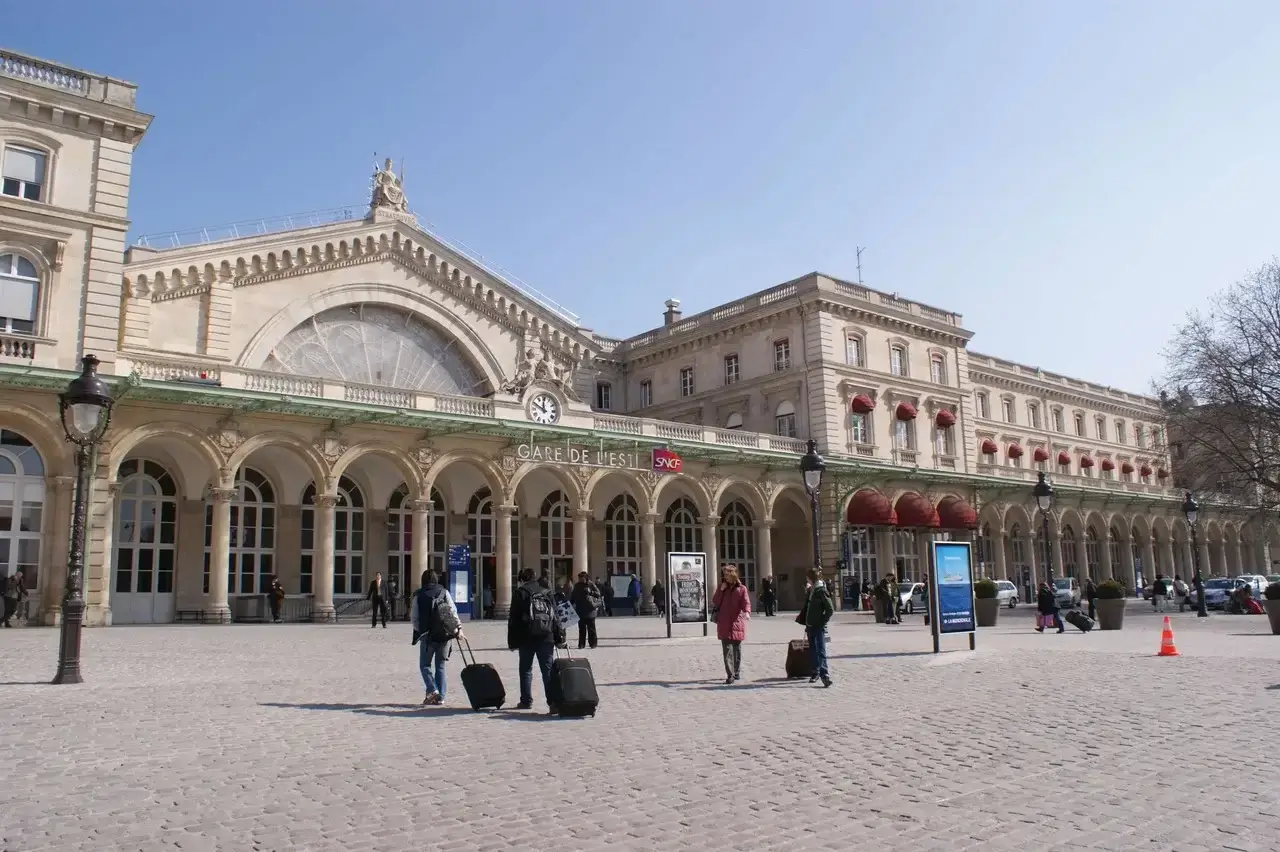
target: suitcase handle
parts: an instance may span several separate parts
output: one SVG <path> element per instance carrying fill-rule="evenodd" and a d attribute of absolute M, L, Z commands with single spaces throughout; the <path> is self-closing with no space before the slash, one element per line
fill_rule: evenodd
<path fill-rule="evenodd" d="M 566 659 L 573 659 L 568 647 L 567 642 L 563 649 L 553 643 L 553 649 L 554 657 L 558 659 L 560 655 L 559 651 L 563 650 Z"/>
<path fill-rule="evenodd" d="M 463 635 L 457 635 L 455 639 L 461 655 L 464 666 L 468 665 L 472 665 L 476 663 L 476 658 L 473 650 L 472 650 L 468 640 Z M 467 663 L 467 657 L 469 653 L 472 661 Z"/>

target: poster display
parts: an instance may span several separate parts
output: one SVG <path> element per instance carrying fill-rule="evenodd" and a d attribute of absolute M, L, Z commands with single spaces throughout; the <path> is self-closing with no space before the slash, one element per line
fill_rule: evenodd
<path fill-rule="evenodd" d="M 706 568 L 706 556 L 702 553 L 668 553 L 668 580 L 667 587 L 671 595 L 669 614 L 671 623 L 707 623 L 709 619 Z"/>
<path fill-rule="evenodd" d="M 933 583 L 937 591 L 937 628 L 939 633 L 972 633 L 977 629 L 974 608 L 973 579 L 970 542 L 932 541 L 934 574 Z"/>
<path fill-rule="evenodd" d="M 447 588 L 454 601 L 459 618 L 463 621 L 470 620 L 472 614 L 471 601 L 471 553 L 468 545 L 449 545 L 446 563 L 448 578 Z"/>

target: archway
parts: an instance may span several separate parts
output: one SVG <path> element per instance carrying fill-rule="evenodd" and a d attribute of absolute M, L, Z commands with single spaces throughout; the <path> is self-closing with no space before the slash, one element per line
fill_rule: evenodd
<path fill-rule="evenodd" d="M 753 517 L 750 510 L 745 503 L 739 500 L 734 500 L 725 506 L 721 513 L 718 528 L 718 551 L 719 565 L 715 568 L 726 565 L 732 565 L 737 568 L 740 579 L 747 587 L 749 592 L 755 592 L 757 587 L 756 564 L 756 541 Z"/>
<path fill-rule="evenodd" d="M 152 461 L 134 459 L 123 463 L 117 473 L 118 481 L 112 576 L 111 606 L 113 623 L 122 624 L 166 623 L 173 620 L 176 608 L 175 575 L 177 554 L 178 486 L 166 467 Z"/>
<path fill-rule="evenodd" d="M 37 448 L 23 435 L 8 429 L 0 429 L 0 583 L 7 583 L 9 578 L 20 572 L 24 589 L 36 590 L 40 577 L 42 533 L 45 525 L 45 462 Z"/>
<path fill-rule="evenodd" d="M 421 579 L 414 570 L 413 553 L 414 520 L 413 498 L 409 486 L 402 482 L 388 499 L 387 520 L 388 542 L 387 552 L 388 576 L 397 578 L 402 599 L 407 600 L 420 585 Z M 428 524 L 427 540 L 428 544 L 427 565 L 444 583 L 447 542 L 447 515 L 445 501 L 439 490 L 431 487 L 427 514 Z"/>
<path fill-rule="evenodd" d="M 366 527 L 366 502 L 363 491 L 351 478 L 344 476 L 339 479 L 335 494 L 333 533 L 334 537 L 333 592 L 335 604 L 343 600 L 358 600 L 364 596 L 366 582 L 374 576 L 372 571 L 366 576 L 365 549 Z M 301 529 L 302 534 L 301 563 L 302 588 L 307 589 L 313 588 L 314 566 L 317 526 L 315 508 L 318 493 L 314 482 L 307 487 L 302 496 Z M 260 576 L 260 582 L 269 581 Z M 242 573 L 242 586 L 245 579 Z"/>
<path fill-rule="evenodd" d="M 277 571 L 275 551 L 278 523 L 277 489 L 270 479 L 255 467 L 242 466 L 236 473 L 230 507 L 230 523 L 227 595 L 266 593 L 268 587 L 261 585 Z M 214 510 L 212 503 L 206 500 L 202 585 L 203 595 L 211 594 L 211 569 Z M 298 591 L 303 594 L 312 594 L 309 570 L 304 585 Z"/>

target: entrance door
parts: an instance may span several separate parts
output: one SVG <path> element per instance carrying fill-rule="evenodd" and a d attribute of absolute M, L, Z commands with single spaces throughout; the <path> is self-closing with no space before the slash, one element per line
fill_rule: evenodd
<path fill-rule="evenodd" d="M 166 623 L 173 620 L 175 603 L 174 590 L 177 502 L 175 481 L 161 465 L 149 461 L 131 460 L 122 464 L 119 471 L 120 484 L 117 511 L 112 592 L 110 600 L 113 622 L 120 624 Z"/>

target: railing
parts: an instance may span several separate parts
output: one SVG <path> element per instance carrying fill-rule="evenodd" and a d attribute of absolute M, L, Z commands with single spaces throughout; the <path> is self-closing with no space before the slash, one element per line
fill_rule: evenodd
<path fill-rule="evenodd" d="M 0 333 L 0 357 L 7 359 L 28 360 L 33 360 L 36 356 L 37 341 L 31 337 L 17 334 L 8 334 Z"/>
<path fill-rule="evenodd" d="M 279 217 L 253 220 L 217 226 L 140 236 L 135 241 L 135 245 L 153 250 L 162 251 L 303 229 L 362 219 L 364 214 L 359 207 L 349 206 Z"/>
<path fill-rule="evenodd" d="M 89 73 L 8 50 L 0 50 L 0 75 L 69 93 L 89 100 L 106 103 L 133 109 L 136 103 L 136 85 L 100 75 Z"/>

